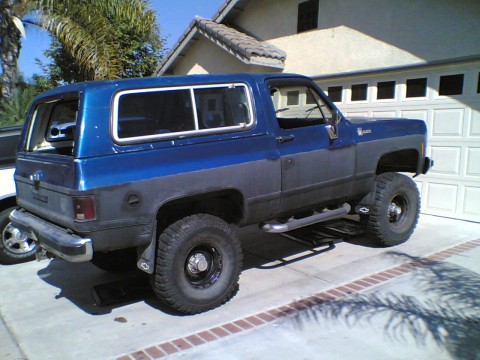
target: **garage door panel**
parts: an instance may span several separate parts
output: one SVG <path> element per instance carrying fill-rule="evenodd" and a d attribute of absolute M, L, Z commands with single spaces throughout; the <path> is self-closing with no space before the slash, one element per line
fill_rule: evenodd
<path fill-rule="evenodd" d="M 466 175 L 469 176 L 480 176 L 480 148 L 469 148 L 467 151 L 467 160 Z"/>
<path fill-rule="evenodd" d="M 347 112 L 346 115 L 348 117 L 368 117 L 369 115 L 368 111 L 364 111 L 366 112 Z"/>
<path fill-rule="evenodd" d="M 454 214 L 456 209 L 456 204 L 458 189 L 457 185 L 450 184 L 432 183 L 427 183 L 428 189 L 426 203 L 426 205 L 428 208 L 442 211 Z"/>
<path fill-rule="evenodd" d="M 393 72 L 386 71 L 376 74 L 352 76 L 330 80 L 328 86 L 341 86 L 348 90 L 352 84 L 368 83 L 371 88 L 381 81 L 395 81 L 397 89 L 393 98 L 387 102 L 374 96 L 378 92 L 369 90 L 369 98 L 363 102 L 346 102 L 338 104 L 342 111 L 351 115 L 382 117 L 396 115 L 403 118 L 421 119 L 427 124 L 428 138 L 426 155 L 431 157 L 436 163 L 429 173 L 414 179 L 422 195 L 422 212 L 430 214 L 480 222 L 480 61 L 470 62 Z M 450 74 L 464 74 L 464 85 L 453 95 L 439 95 L 441 77 Z M 427 78 L 428 96 L 405 98 L 406 79 Z"/>
<path fill-rule="evenodd" d="M 396 117 L 396 111 L 375 111 L 372 113 L 373 117 L 378 118 L 391 118 Z"/>
<path fill-rule="evenodd" d="M 413 119 L 417 119 L 424 120 L 426 123 L 428 119 L 428 111 L 426 110 L 405 110 L 401 111 L 401 117 L 406 118 Z"/>
<path fill-rule="evenodd" d="M 432 145 L 430 150 L 431 156 L 435 161 L 434 167 L 430 170 L 432 174 L 459 175 L 460 171 L 462 147 L 450 147 L 434 146 Z"/>
<path fill-rule="evenodd" d="M 421 181 L 416 180 L 415 183 L 418 189 L 420 194 L 423 194 L 423 182 Z"/>
<path fill-rule="evenodd" d="M 476 187 L 465 187 L 465 191 L 464 206 L 463 211 L 466 215 L 467 214 L 475 216 L 478 216 L 477 221 L 480 219 L 480 188 Z"/>
<path fill-rule="evenodd" d="M 463 127 L 464 109 L 437 109 L 433 111 L 432 132 L 432 136 L 435 137 L 461 137 L 463 133 Z"/>
<path fill-rule="evenodd" d="M 474 137 L 480 137 L 480 112 L 478 111 L 472 110 L 471 124 L 470 129 L 469 136 Z"/>

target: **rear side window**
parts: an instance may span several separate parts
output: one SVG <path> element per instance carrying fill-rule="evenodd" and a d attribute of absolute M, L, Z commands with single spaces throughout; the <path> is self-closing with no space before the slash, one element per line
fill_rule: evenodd
<path fill-rule="evenodd" d="M 71 155 L 74 143 L 78 113 L 78 98 L 72 99 L 65 99 L 54 101 L 50 101 L 37 105 L 34 111 L 27 146 L 29 151 L 43 151 L 56 153 L 64 155 Z"/>
<path fill-rule="evenodd" d="M 113 133 L 115 140 L 121 143 L 147 140 L 149 139 L 191 136 L 246 128 L 253 124 L 253 117 L 247 87 L 242 84 L 231 84 L 200 87 L 189 87 L 162 89 L 134 90 L 121 92 L 116 95 L 114 100 Z"/>

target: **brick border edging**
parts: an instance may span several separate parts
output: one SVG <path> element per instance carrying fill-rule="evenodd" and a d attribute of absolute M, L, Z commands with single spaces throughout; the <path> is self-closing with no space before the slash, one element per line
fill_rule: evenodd
<path fill-rule="evenodd" d="M 287 305 L 275 308 L 212 328 L 146 348 L 117 358 L 117 360 L 148 360 L 161 358 L 197 346 L 269 323 L 273 321 L 309 308 L 327 301 L 338 299 L 367 289 L 418 269 L 449 258 L 480 246 L 480 238 L 460 244 L 418 260 L 414 260 L 358 279 L 353 281 L 321 292 L 293 302 Z"/>

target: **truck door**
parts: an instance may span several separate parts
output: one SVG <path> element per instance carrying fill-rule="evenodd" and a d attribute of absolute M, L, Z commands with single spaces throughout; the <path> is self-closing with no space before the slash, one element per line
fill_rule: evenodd
<path fill-rule="evenodd" d="M 308 79 L 282 79 L 268 82 L 268 86 L 272 102 L 271 112 L 275 114 L 277 144 L 281 162 L 282 184 L 282 196 L 281 207 L 283 212 L 299 209 L 315 204 L 325 204 L 346 199 L 351 192 L 355 173 L 355 147 L 348 123 L 344 120 L 334 125 L 335 111 L 324 97 Z"/>

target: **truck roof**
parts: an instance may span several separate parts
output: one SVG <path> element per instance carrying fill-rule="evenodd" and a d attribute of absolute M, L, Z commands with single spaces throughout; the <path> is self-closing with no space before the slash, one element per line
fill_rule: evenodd
<path fill-rule="evenodd" d="M 183 86 L 200 84 L 213 83 L 238 82 L 262 82 L 268 79 L 274 78 L 297 77 L 305 77 L 302 75 L 294 74 L 250 73 L 240 73 L 236 74 L 213 74 L 172 76 L 152 77 L 136 78 L 107 80 L 84 82 L 67 85 L 52 89 L 37 96 L 36 100 L 41 98 L 53 96 L 58 94 L 80 92 L 94 88 L 98 90 L 102 89 L 115 88 L 115 91 L 132 88 L 143 87 Z"/>

